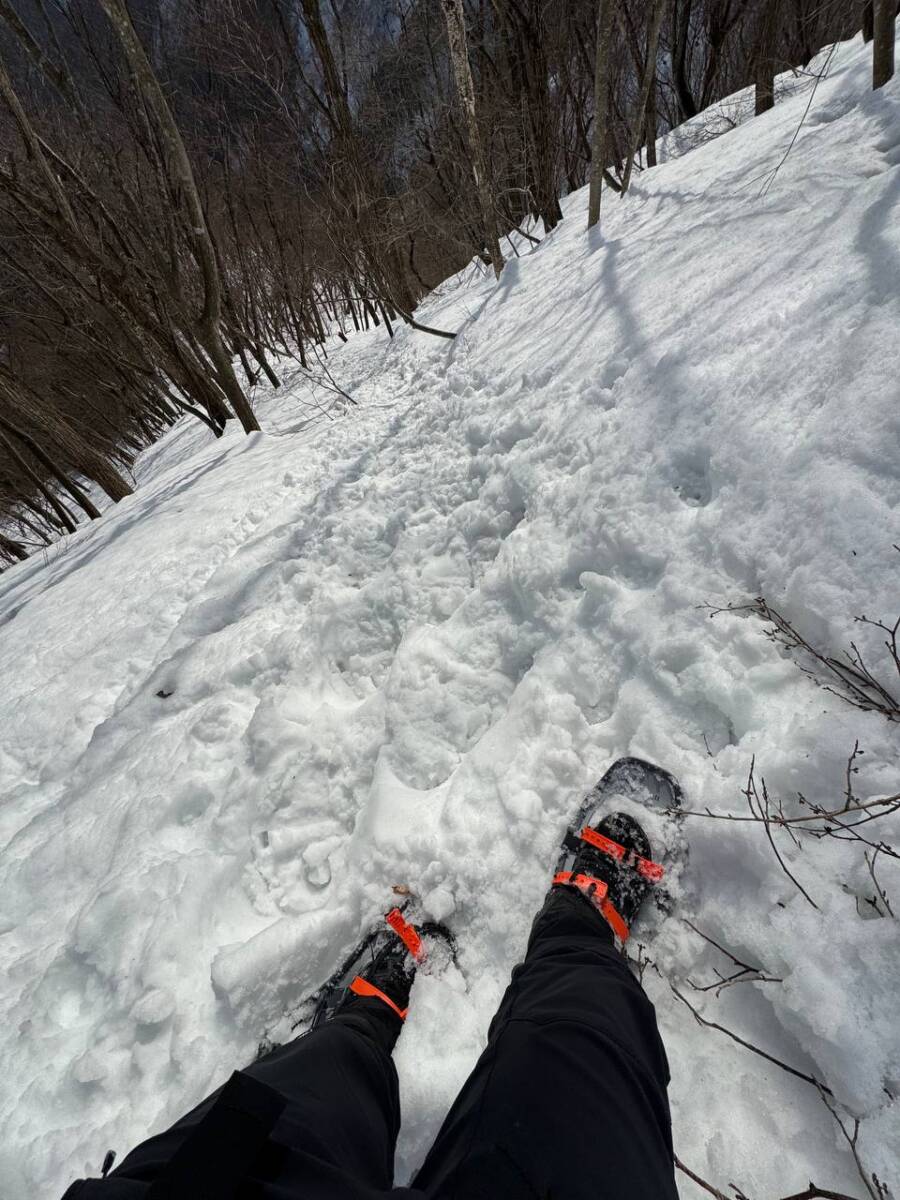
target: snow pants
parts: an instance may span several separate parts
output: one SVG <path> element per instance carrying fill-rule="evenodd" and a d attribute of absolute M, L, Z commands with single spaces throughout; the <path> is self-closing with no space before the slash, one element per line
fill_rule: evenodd
<path fill-rule="evenodd" d="M 489 1031 L 488 1044 L 452 1107 L 422 1167 L 408 1187 L 393 1188 L 393 1156 L 400 1118 L 397 1076 L 390 1053 L 400 1020 L 378 999 L 361 1003 L 254 1063 L 167 1131 L 137 1146 L 106 1179 L 76 1182 L 63 1200 L 513 1200 L 677 1200 L 667 1098 L 668 1066 L 651 1004 L 615 947 L 608 927 L 578 893 L 557 888 L 534 923 L 524 962 L 517 967 Z"/>

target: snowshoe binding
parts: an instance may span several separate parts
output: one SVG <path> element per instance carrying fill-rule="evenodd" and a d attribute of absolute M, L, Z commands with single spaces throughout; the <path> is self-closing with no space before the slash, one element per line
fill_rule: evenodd
<path fill-rule="evenodd" d="M 575 888 L 598 910 L 611 928 L 620 948 L 625 944 L 646 898 L 653 894 L 658 912 L 667 913 L 673 908 L 672 883 L 687 855 L 679 815 L 683 799 L 680 785 L 668 772 L 637 758 L 623 758 L 613 764 L 586 797 L 563 840 L 552 886 Z M 660 847 L 655 859 L 652 846 Z"/>
<path fill-rule="evenodd" d="M 405 1019 L 413 980 L 418 968 L 433 969 L 449 959 L 456 960 L 455 938 L 447 926 L 434 922 L 411 923 L 407 918 L 413 911 L 410 900 L 388 911 L 384 923 L 366 936 L 306 1003 L 304 1016 L 295 1022 L 294 1028 L 307 1023 L 306 1015 L 312 1009 L 310 1030 L 329 1019 L 340 1007 L 351 1007 L 360 999 L 375 997 L 387 1004 L 401 1019 Z"/>

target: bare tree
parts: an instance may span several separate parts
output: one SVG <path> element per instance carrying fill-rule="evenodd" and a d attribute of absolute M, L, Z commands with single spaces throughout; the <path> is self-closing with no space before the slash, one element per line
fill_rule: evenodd
<path fill-rule="evenodd" d="M 608 137 L 609 77 L 609 63 L 615 5 L 615 0 L 599 0 L 597 19 L 597 35 L 594 77 L 594 126 L 591 153 L 591 164 L 589 198 L 588 229 L 592 228 L 600 221 L 601 191 L 604 170 L 606 166 L 606 153 Z"/>
<path fill-rule="evenodd" d="M 873 89 L 883 87 L 894 75 L 895 40 L 895 27 L 896 5 L 895 0 L 873 0 Z"/>
<path fill-rule="evenodd" d="M 246 432 L 258 431 L 260 427 L 235 375 L 230 357 L 223 343 L 220 327 L 222 315 L 222 288 L 219 270 L 202 203 L 184 143 L 167 101 L 141 44 L 123 0 L 99 0 L 122 46 L 130 69 L 132 82 L 156 122 L 156 131 L 164 147 L 163 158 L 170 174 L 172 195 L 182 200 L 185 207 L 186 226 L 194 255 L 202 275 L 204 294 L 203 308 L 198 319 L 198 329 L 205 348 L 211 359 L 219 383 Z"/>
<path fill-rule="evenodd" d="M 621 185 L 623 196 L 629 187 L 634 161 L 641 144 L 646 135 L 649 150 L 650 137 L 646 127 L 647 110 L 651 92 L 655 90 L 658 48 L 660 31 L 668 0 L 655 0 L 650 19 L 647 36 L 647 46 L 638 101 L 634 114 L 632 130 L 627 159 Z M 655 144 L 655 128 L 653 129 L 653 139 Z"/>
<path fill-rule="evenodd" d="M 504 264 L 497 231 L 496 211 L 489 179 L 487 162 L 477 118 L 474 87 L 468 55 L 465 17 L 462 0 L 443 0 L 443 8 L 446 22 L 451 61 L 460 102 L 464 113 L 472 161 L 472 169 L 479 202 L 480 212 L 487 248 L 495 275 L 499 280 Z"/>
<path fill-rule="evenodd" d="M 760 115 L 773 107 L 775 100 L 776 51 L 778 32 L 779 11 L 781 0 L 764 0 L 760 14 L 759 27 L 755 51 L 755 114 Z"/>

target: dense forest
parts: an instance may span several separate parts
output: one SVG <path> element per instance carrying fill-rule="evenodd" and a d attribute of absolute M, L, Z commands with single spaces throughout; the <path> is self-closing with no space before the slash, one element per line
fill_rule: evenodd
<path fill-rule="evenodd" d="M 776 102 L 776 75 L 805 72 L 819 49 L 860 29 L 874 44 L 874 84 L 892 71 L 894 0 L 606 0 L 186 0 L 72 0 L 0 0 L 0 564 L 19 560 L 98 513 L 91 483 L 115 502 L 128 494 L 134 457 L 186 412 L 220 434 L 231 417 L 249 432 L 259 428 L 250 397 L 258 378 L 275 386 L 286 355 L 311 372 L 322 368 L 325 338 L 378 324 L 388 337 L 401 321 L 429 336 L 454 336 L 416 323 L 414 311 L 422 296 L 477 255 L 499 275 L 512 230 L 535 242 L 561 221 L 560 196 L 591 182 L 591 218 L 655 163 L 657 138 L 742 87 L 754 86 L 757 113 Z"/>

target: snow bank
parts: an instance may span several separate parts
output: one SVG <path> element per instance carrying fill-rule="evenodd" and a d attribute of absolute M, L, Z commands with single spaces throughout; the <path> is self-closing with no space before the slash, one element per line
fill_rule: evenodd
<path fill-rule="evenodd" d="M 307 422 L 300 383 L 259 403 L 268 434 L 211 442 L 203 430 L 182 425 L 143 459 L 140 490 L 45 561 L 29 561 L 0 576 L 2 919 L 2 1194 L 47 1196 L 193 1105 L 267 1036 L 285 1035 L 292 1010 L 406 884 L 459 935 L 461 972 L 419 979 L 397 1056 L 405 1109 L 397 1179 L 413 1170 L 483 1042 L 489 1020 L 545 889 L 554 848 L 581 793 L 619 755 L 642 754 L 679 775 L 693 809 L 736 813 L 752 756 L 774 795 L 840 801 L 846 760 L 857 738 L 866 752 L 855 786 L 863 799 L 896 791 L 897 734 L 878 714 L 856 712 L 817 688 L 741 614 L 710 620 L 704 607 L 764 595 L 821 647 L 836 651 L 860 632 L 853 615 L 896 616 L 900 230 L 900 79 L 875 96 L 868 89 L 868 53 L 858 41 L 838 48 L 795 147 L 762 197 L 810 98 L 802 88 L 768 113 L 638 178 L 625 201 L 606 193 L 602 231 L 585 232 L 585 194 L 568 198 L 564 223 L 501 277 L 450 280 L 422 307 L 430 324 L 461 329 L 453 344 L 407 331 L 362 335 L 331 356 L 331 371 L 361 404 L 342 419 Z M 758 827 L 690 819 L 690 891 L 647 949 L 660 970 L 644 973 L 670 1053 L 676 1150 L 692 1169 L 761 1200 L 817 1183 L 858 1194 L 861 1184 L 839 1130 L 813 1088 L 698 1024 L 668 988 L 671 980 L 706 1015 L 828 1086 L 861 1122 L 860 1155 L 884 1179 L 898 1187 L 900 1028 L 895 1016 L 900 970 L 896 921 L 866 917 L 872 885 L 857 849 L 831 840 L 782 851 L 818 907 L 814 909 L 781 871 Z M 776 979 L 700 994 L 689 989 L 730 966 L 686 921 Z M 883 885 L 897 896 L 897 860 L 879 860 Z M 898 821 L 880 835 L 900 846 Z"/>

